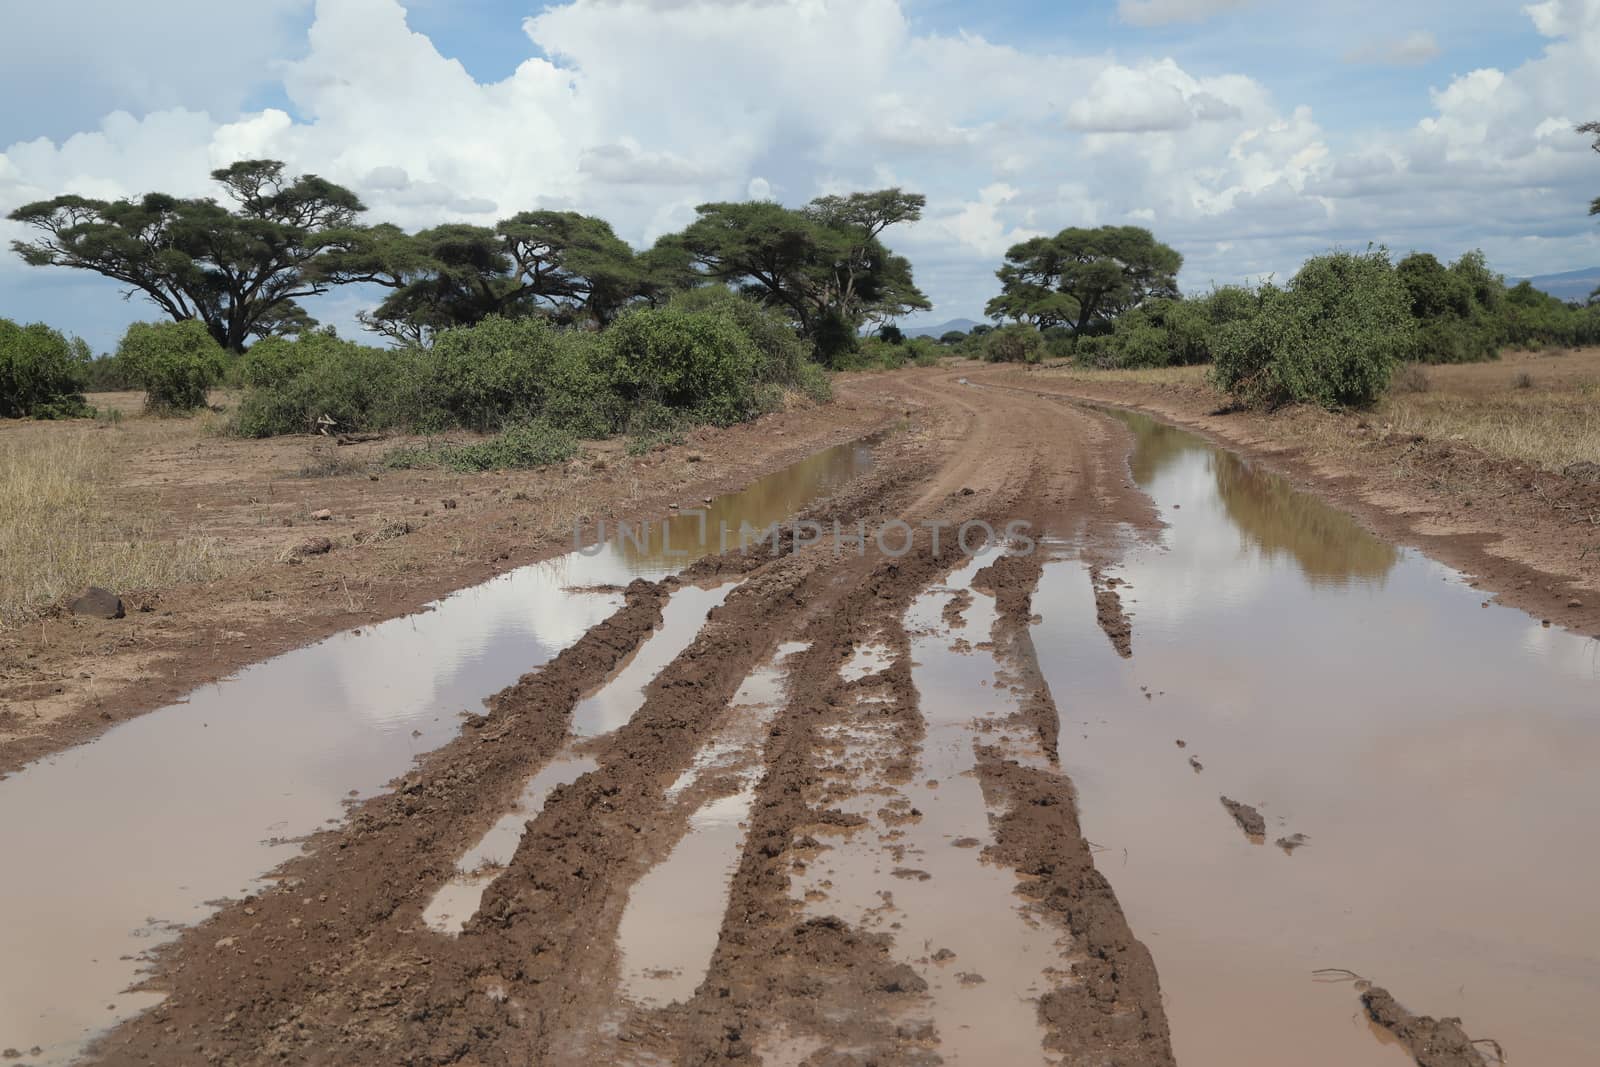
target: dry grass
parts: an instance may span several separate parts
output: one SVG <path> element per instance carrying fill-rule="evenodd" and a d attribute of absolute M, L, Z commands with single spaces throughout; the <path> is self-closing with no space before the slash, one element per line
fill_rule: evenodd
<path fill-rule="evenodd" d="M 1091 383 L 1132 384 L 1211 388 L 1205 380 L 1210 367 L 1203 365 L 1157 368 L 1111 369 L 1104 370 L 1080 367 L 1067 363 L 1048 364 L 1038 373 L 1054 379 Z"/>
<path fill-rule="evenodd" d="M 1575 462 L 1600 460 L 1600 348 L 1507 353 L 1498 361 L 1475 364 L 1403 368 L 1373 413 L 1337 415 L 1308 409 L 1284 410 L 1275 416 L 1298 445 L 1320 452 L 1346 453 L 1365 440 L 1354 432 L 1355 419 L 1363 417 L 1396 433 L 1467 443 L 1487 454 L 1557 471 Z M 1208 405 L 1223 398 L 1205 382 L 1205 367 L 1105 371 L 1055 365 L 1038 373 L 1049 378 L 1086 384 L 1134 384 L 1177 392 Z"/>
<path fill-rule="evenodd" d="M 149 520 L 110 505 L 105 489 L 116 468 L 115 435 L 92 429 L 63 427 L 51 433 L 10 433 L 0 437 L 0 628 L 15 626 L 86 585 L 94 584 L 121 591 L 159 587 L 211 577 L 218 565 L 219 549 L 214 539 L 174 540 L 155 537 Z"/>
<path fill-rule="evenodd" d="M 1509 458 L 1555 471 L 1578 461 L 1595 461 L 1600 455 L 1600 387 L 1593 385 L 1564 390 L 1542 389 L 1535 386 L 1511 389 L 1500 395 L 1477 393 L 1467 394 L 1440 392 L 1391 396 L 1383 403 L 1378 416 L 1402 434 L 1421 434 L 1435 440 L 1461 440 L 1490 455 Z"/>

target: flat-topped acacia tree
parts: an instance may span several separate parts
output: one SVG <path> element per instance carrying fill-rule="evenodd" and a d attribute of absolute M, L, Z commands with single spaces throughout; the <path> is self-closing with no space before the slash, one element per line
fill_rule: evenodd
<path fill-rule="evenodd" d="M 9 217 L 40 232 L 33 241 L 13 241 L 13 249 L 30 265 L 70 267 L 94 272 L 127 285 L 125 297 L 140 291 L 176 321 L 199 320 L 222 347 L 240 352 L 252 339 L 310 322 L 297 300 L 322 293 L 345 278 L 322 269 L 324 256 L 350 248 L 360 233 L 355 220 L 366 208 L 352 191 L 312 174 L 288 178 L 280 161 L 249 159 L 212 172 L 232 206 L 207 198 L 181 198 L 157 192 L 115 202 L 67 195 L 18 207 Z"/>

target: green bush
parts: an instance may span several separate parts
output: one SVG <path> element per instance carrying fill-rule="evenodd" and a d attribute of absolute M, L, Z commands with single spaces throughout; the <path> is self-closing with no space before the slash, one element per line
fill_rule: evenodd
<path fill-rule="evenodd" d="M 675 294 L 668 305 L 672 310 L 726 315 L 734 321 L 761 353 L 761 363 L 756 373 L 757 380 L 785 385 L 800 385 L 809 368 L 818 366 L 811 346 L 799 336 L 786 315 L 723 286 L 704 286 Z"/>
<path fill-rule="evenodd" d="M 0 317 L 0 417 L 15 418 L 27 417 L 47 419 L 92 416 L 95 410 L 87 404 L 82 394 L 90 357 L 87 345 L 80 338 L 69 340 L 60 333 L 41 323 L 22 326 Z"/>
<path fill-rule="evenodd" d="M 696 421 L 725 426 L 759 414 L 754 377 L 763 360 L 760 350 L 731 317 L 725 314 L 684 312 L 673 308 L 632 310 L 618 317 L 600 336 L 600 358 L 612 388 L 630 410 L 653 404 L 689 414 Z"/>
<path fill-rule="evenodd" d="M 989 362 L 1007 362 L 1036 363 L 1041 361 L 1045 354 L 1045 341 L 1038 330 L 1029 325 L 1011 324 L 983 334 L 982 357 Z"/>
<path fill-rule="evenodd" d="M 132 390 L 138 387 L 126 368 L 113 355 L 87 359 L 84 365 L 85 374 L 84 387 L 85 392 L 106 392 Z"/>
<path fill-rule="evenodd" d="M 514 424 L 488 440 L 466 444 L 444 444 L 420 448 L 395 449 L 384 459 L 387 466 L 400 469 L 423 468 L 444 468 L 464 472 L 513 469 L 529 469 L 565 461 L 578 453 L 579 445 L 575 435 L 541 418 Z"/>
<path fill-rule="evenodd" d="M 247 391 L 234 420 L 234 431 L 249 436 L 310 432 L 330 418 L 339 431 L 397 428 L 432 434 L 455 426 L 486 432 L 523 424 L 555 427 L 583 439 L 620 433 L 659 437 L 698 423 L 730 424 L 781 406 L 786 388 L 799 388 L 818 403 L 829 399 L 828 377 L 784 317 L 726 289 L 677 299 L 664 309 L 638 309 L 622 314 L 603 332 L 556 328 L 540 318 L 488 318 L 473 326 L 441 331 L 430 348 L 375 349 L 318 332 L 261 341 L 244 357 L 238 374 Z"/>
<path fill-rule="evenodd" d="M 293 340 L 277 338 L 261 341 L 246 354 L 241 372 L 247 389 L 233 418 L 233 432 L 253 437 L 316 432 L 329 419 L 335 432 L 368 431 L 429 423 L 441 430 L 448 420 L 424 418 L 419 399 L 421 374 L 419 352 L 408 349 L 387 350 L 362 345 L 321 334 L 307 334 Z"/>
<path fill-rule="evenodd" d="M 175 322 L 131 324 L 119 345 L 116 358 L 130 379 L 146 391 L 146 411 L 158 414 L 186 414 L 205 405 L 207 390 L 221 381 L 229 359 L 203 324 L 195 319 Z"/>
<path fill-rule="evenodd" d="M 1243 404 L 1267 409 L 1288 403 L 1314 403 L 1331 408 L 1368 405 L 1384 391 L 1396 366 L 1414 350 L 1416 325 L 1410 311 L 1410 297 L 1382 249 L 1361 253 L 1338 252 L 1310 259 L 1283 290 L 1268 284 L 1260 292 L 1260 311 L 1251 319 L 1228 323 L 1213 331 L 1214 381 Z"/>

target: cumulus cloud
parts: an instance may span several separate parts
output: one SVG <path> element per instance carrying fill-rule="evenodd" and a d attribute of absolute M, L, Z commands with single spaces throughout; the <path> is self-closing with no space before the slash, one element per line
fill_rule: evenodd
<path fill-rule="evenodd" d="M 1180 130 L 1198 121 L 1215 121 L 1239 116 L 1240 109 L 1182 70 L 1173 60 L 1167 59 L 1138 68 L 1112 66 L 1100 72 L 1083 96 L 1073 102 L 1067 110 L 1067 124 L 1074 129 L 1090 132 L 1143 132 Z"/>
<path fill-rule="evenodd" d="M 1124 22 L 1141 26 L 1153 26 L 1174 23 L 1188 23 L 1201 22 L 1228 11 L 1246 7 L 1253 0 L 1118 0 L 1118 13 Z"/>
<path fill-rule="evenodd" d="M 1417 31 L 1398 39 L 1386 38 L 1376 38 L 1370 39 L 1346 51 L 1343 57 L 1346 63 L 1397 66 L 1411 66 L 1424 64 L 1440 55 L 1440 49 L 1433 35 L 1425 31 Z"/>
<path fill-rule="evenodd" d="M 311 27 L 276 74 L 286 106 L 235 114 L 192 106 L 114 111 L 74 135 L 18 141 L 0 153 L 0 211 L 65 191 L 110 198 L 158 188 L 182 195 L 214 194 L 207 171 L 241 158 L 270 157 L 349 185 L 371 206 L 370 219 L 414 227 L 458 220 L 480 222 L 534 207 L 569 208 L 604 215 L 636 247 L 689 222 L 698 202 L 776 197 L 793 204 L 823 193 L 901 184 L 929 196 L 924 222 L 889 232 L 890 244 L 911 255 L 938 317 L 976 314 L 994 290 L 993 269 L 1011 242 L 1066 226 L 1137 220 L 1186 254 L 1186 286 L 1292 270 L 1304 256 L 1339 242 L 1458 251 L 1481 244 L 1508 274 L 1551 263 L 1575 266 L 1600 257 L 1595 230 L 1585 218 L 1596 166 L 1571 124 L 1600 115 L 1570 113 L 1592 96 L 1600 55 L 1600 0 L 1550 0 L 1527 10 L 1545 46 L 1526 64 L 1466 72 L 1439 87 L 1408 123 L 1382 132 L 1326 131 L 1314 113 L 1244 73 L 1195 72 L 1170 58 L 1030 51 L 972 35 L 918 31 L 898 0 L 571 0 L 524 21 L 529 57 L 502 81 L 481 82 L 410 27 L 398 0 L 319 0 Z M 27 269 L 14 256 L 0 256 L 0 314 L 46 315 L 54 292 L 64 318 L 82 313 L 84 277 Z M 1155 0 L 1122 6 L 1147 21 L 1187 17 L 1231 6 Z M 138 304 L 120 305 L 107 284 L 108 317 L 152 314 Z M 0 222 L 0 240 L 21 234 Z"/>

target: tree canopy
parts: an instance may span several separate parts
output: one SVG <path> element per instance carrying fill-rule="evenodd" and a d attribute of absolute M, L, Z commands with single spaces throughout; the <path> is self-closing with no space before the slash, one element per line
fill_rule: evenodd
<path fill-rule="evenodd" d="M 789 314 L 828 362 L 853 347 L 860 327 L 869 322 L 882 323 L 932 305 L 914 283 L 910 261 L 887 250 L 879 238 L 891 226 L 919 219 L 926 198 L 896 188 L 867 193 L 820 197 L 798 211 L 770 201 L 704 204 L 697 208 L 697 219 L 682 234 L 670 235 L 657 243 L 657 254 L 670 255 L 681 248 L 706 278 L 732 284 Z"/>
<path fill-rule="evenodd" d="M 368 328 L 402 342 L 422 343 L 439 330 L 478 323 L 491 315 L 511 318 L 537 314 L 567 325 L 586 320 L 603 326 L 631 302 L 657 300 L 687 273 L 686 261 L 676 264 L 661 250 L 638 255 L 602 219 L 573 212 L 529 211 L 505 219 L 492 228 L 466 224 L 444 224 L 409 235 L 386 223 L 364 231 L 350 249 L 327 258 L 322 265 L 325 278 L 373 283 L 393 290 L 374 311 L 360 316 Z"/>
<path fill-rule="evenodd" d="M 1589 122 L 1576 127 L 1579 133 L 1593 136 L 1592 148 L 1600 154 L 1600 122 Z M 1600 215 L 1600 197 L 1596 197 L 1591 203 L 1589 214 L 1594 215 Z"/>
<path fill-rule="evenodd" d="M 356 218 L 366 208 L 352 191 L 313 175 L 287 178 L 282 162 L 250 159 L 210 173 L 222 185 L 231 207 L 209 198 L 181 198 L 154 192 L 135 200 L 104 201 L 69 194 L 19 207 L 8 216 L 40 232 L 33 241 L 13 241 L 13 248 L 28 264 L 90 270 L 127 285 L 126 296 L 140 291 L 176 321 L 199 320 L 222 346 L 238 352 L 253 338 L 310 323 L 297 300 L 324 292 L 335 279 L 322 271 L 320 261 L 331 253 L 350 248 L 358 237 Z"/>
<path fill-rule="evenodd" d="M 1176 250 L 1157 241 L 1149 230 L 1130 226 L 1105 226 L 1094 229 L 1068 228 L 1053 237 L 1038 237 L 1015 245 L 1006 253 L 1006 262 L 997 272 L 1003 291 L 986 305 L 986 314 L 997 319 L 1008 318 L 1044 329 L 1055 326 L 1069 327 L 1075 336 L 1106 327 L 1119 315 L 1152 299 L 1179 296 L 1176 278 L 1183 258 Z"/>

